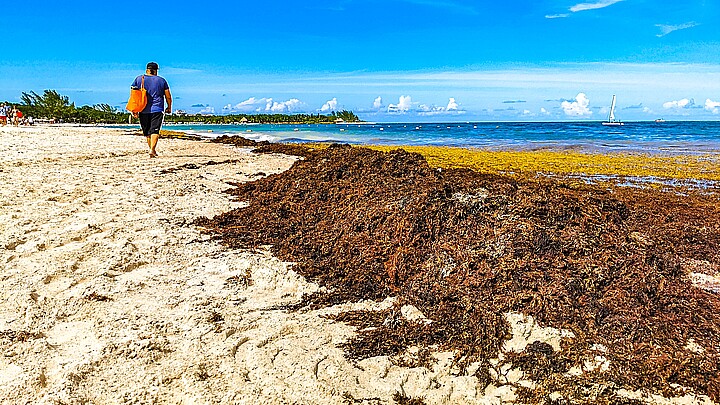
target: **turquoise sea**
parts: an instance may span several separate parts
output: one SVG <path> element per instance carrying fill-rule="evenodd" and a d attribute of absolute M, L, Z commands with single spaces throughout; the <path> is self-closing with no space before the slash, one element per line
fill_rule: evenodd
<path fill-rule="evenodd" d="M 629 122 L 619 127 L 607 127 L 598 122 L 499 123 L 396 123 L 317 125 L 281 125 L 277 124 L 247 125 L 165 125 L 166 129 L 183 131 L 210 138 L 226 135 L 240 135 L 253 140 L 280 142 L 339 142 L 357 144 L 454 146 L 480 148 L 496 150 L 533 150 L 540 149 L 563 150 L 569 149 L 586 152 L 613 153 L 686 154 L 720 154 L 720 121 L 700 122 Z"/>

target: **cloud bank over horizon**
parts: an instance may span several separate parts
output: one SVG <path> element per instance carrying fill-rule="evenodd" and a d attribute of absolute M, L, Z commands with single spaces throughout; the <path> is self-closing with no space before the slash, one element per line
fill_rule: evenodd
<path fill-rule="evenodd" d="M 500 120 L 568 119 L 573 120 L 588 120 L 608 113 L 609 103 L 604 101 L 594 106 L 587 92 L 581 91 L 573 98 L 545 99 L 541 106 L 516 109 L 515 104 L 528 104 L 528 100 L 497 100 L 498 108 L 473 111 L 466 108 L 454 97 L 448 97 L 447 102 L 440 105 L 418 101 L 409 93 L 398 96 L 397 102 L 385 104 L 382 95 L 367 101 L 370 108 L 348 109 L 363 117 L 378 120 L 392 121 L 400 118 L 404 120 L 437 118 L 450 119 L 465 116 L 480 120 L 486 120 L 490 117 Z M 223 105 L 221 114 L 273 114 L 318 113 L 327 114 L 346 108 L 340 105 L 339 97 L 331 97 L 317 108 L 297 98 L 280 100 L 270 97 L 250 97 L 235 104 L 230 103 Z M 691 114 L 699 114 L 703 110 L 709 118 L 720 115 L 720 102 L 707 97 L 704 104 L 697 104 L 692 96 L 666 101 L 657 105 L 667 114 L 686 118 Z M 647 120 L 654 119 L 654 109 L 641 103 L 618 105 L 618 109 L 623 111 L 624 118 Z M 194 103 L 191 113 L 216 114 L 216 108 L 209 103 Z M 500 105 L 510 106 L 500 108 Z"/>
<path fill-rule="evenodd" d="M 244 113 L 248 114 L 255 113 L 295 113 L 304 112 L 306 106 L 303 102 L 296 98 L 292 98 L 284 101 L 276 101 L 272 98 L 259 98 L 251 97 L 234 105 L 232 104 L 227 104 L 222 108 L 224 114 L 239 113 Z"/>
<path fill-rule="evenodd" d="M 696 108 L 681 108 L 692 100 L 717 100 L 720 93 L 720 65 L 684 64 L 594 63 L 577 63 L 545 66 L 495 66 L 491 69 L 470 69 L 447 71 L 352 72 L 317 75 L 309 74 L 260 80 L 250 76 L 238 79 L 232 77 L 222 78 L 223 82 L 236 82 L 235 87 L 218 86 L 216 98 L 201 98 L 178 91 L 173 93 L 184 98 L 175 104 L 191 113 L 211 105 L 222 114 L 237 113 L 328 113 L 339 110 L 348 110 L 369 121 L 428 119 L 498 121 L 549 120 L 584 120 L 601 119 L 609 107 L 612 94 L 616 94 L 623 120 L 655 120 L 660 113 L 667 119 L 717 119 L 714 109 Z M 663 82 L 662 90 L 653 89 L 653 84 Z M 201 105 L 197 107 L 187 107 L 190 103 Z"/>

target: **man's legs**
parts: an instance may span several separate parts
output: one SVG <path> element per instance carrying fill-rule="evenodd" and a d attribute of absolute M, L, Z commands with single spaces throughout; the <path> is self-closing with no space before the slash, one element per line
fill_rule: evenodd
<path fill-rule="evenodd" d="M 140 113 L 139 115 L 141 126 L 145 135 L 148 146 L 150 150 L 150 157 L 157 157 L 156 146 L 159 139 L 159 134 L 163 119 L 163 113 Z"/>
<path fill-rule="evenodd" d="M 156 148 L 160 135 L 160 131 L 163 121 L 164 116 L 162 112 L 151 113 L 151 120 L 148 133 L 149 134 L 148 143 L 150 150 L 150 157 L 157 157 Z"/>
<path fill-rule="evenodd" d="M 159 135 L 158 133 L 154 133 L 147 137 L 148 145 L 150 149 L 150 157 L 157 157 L 157 154 L 155 149 L 159 139 Z"/>

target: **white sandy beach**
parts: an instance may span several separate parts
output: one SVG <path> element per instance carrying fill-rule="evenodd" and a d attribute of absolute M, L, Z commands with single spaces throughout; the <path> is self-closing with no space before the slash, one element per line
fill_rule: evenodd
<path fill-rule="evenodd" d="M 151 404 L 293 404 L 391 403 L 395 392 L 433 404 L 497 404 L 514 399 L 515 386 L 533 386 L 519 370 L 503 369 L 502 383 L 481 391 L 475 378 L 451 367 L 452 353 L 438 353 L 435 369 L 397 367 L 385 356 L 354 363 L 347 361 L 338 345 L 352 337 L 355 328 L 323 318 L 323 314 L 390 304 L 360 303 L 307 312 L 288 312 L 277 307 L 297 301 L 302 294 L 318 289 L 267 252 L 230 251 L 203 233 L 192 221 L 201 216 L 212 216 L 243 205 L 223 192 L 230 182 L 243 182 L 288 169 L 296 158 L 277 155 L 255 155 L 246 150 L 205 142 L 161 138 L 156 159 L 149 159 L 144 137 L 129 135 L 131 130 L 61 126 L 57 127 L 0 128 L 0 402 L 4 404 Z M 539 327 L 520 315 L 508 314 L 516 338 L 506 344 L 506 350 L 522 350 L 528 341 L 543 340 L 556 346 L 566 332 Z M 685 397 L 668 400 L 656 396 L 642 398 L 649 403 L 712 403 L 706 398 Z M 412 308 L 405 308 L 406 317 L 422 317 Z M 605 366 L 601 358 L 587 366 L 592 369 Z"/>

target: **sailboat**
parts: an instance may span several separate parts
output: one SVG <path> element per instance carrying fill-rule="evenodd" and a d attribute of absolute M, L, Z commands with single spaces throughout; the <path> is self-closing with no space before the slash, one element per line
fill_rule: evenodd
<path fill-rule="evenodd" d="M 606 121 L 602 122 L 602 125 L 609 126 L 622 126 L 625 124 L 624 123 L 620 121 L 616 121 L 614 113 L 616 104 L 616 97 L 617 96 L 613 95 L 610 112 L 609 114 L 608 121 Z"/>

